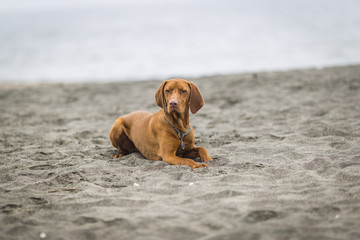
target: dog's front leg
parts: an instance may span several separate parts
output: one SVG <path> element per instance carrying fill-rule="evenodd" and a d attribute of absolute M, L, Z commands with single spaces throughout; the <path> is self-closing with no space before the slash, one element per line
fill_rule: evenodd
<path fill-rule="evenodd" d="M 184 157 L 189 158 L 195 159 L 196 158 L 200 157 L 203 162 L 209 161 L 213 160 L 209 155 L 207 151 L 204 147 L 194 147 L 189 151 L 183 154 Z"/>
<path fill-rule="evenodd" d="M 187 165 L 191 167 L 192 169 L 206 167 L 208 166 L 204 163 L 196 163 L 194 160 L 186 158 L 182 158 L 175 155 L 175 153 L 173 154 L 165 154 L 162 158 L 163 161 L 169 163 L 169 164 L 178 165 Z"/>
<path fill-rule="evenodd" d="M 191 159 L 187 158 L 183 158 L 176 156 L 176 151 L 178 147 L 178 142 L 176 141 L 170 141 L 164 137 L 161 137 L 159 143 L 160 141 L 160 147 L 161 157 L 164 162 L 175 165 L 185 165 L 190 166 L 192 169 L 206 167 L 208 166 L 204 163 L 198 163 Z"/>

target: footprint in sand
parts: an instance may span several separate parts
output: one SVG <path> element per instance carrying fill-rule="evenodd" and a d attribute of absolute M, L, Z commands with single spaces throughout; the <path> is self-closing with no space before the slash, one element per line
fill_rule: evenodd
<path fill-rule="evenodd" d="M 48 204 L 48 201 L 46 199 L 38 197 L 31 197 L 29 198 L 34 204 L 39 205 L 43 205 Z"/>
<path fill-rule="evenodd" d="M 15 209 L 22 208 L 22 205 L 16 204 L 8 204 L 0 207 L 0 212 L 7 214 L 8 214 L 12 213 Z"/>
<path fill-rule="evenodd" d="M 80 217 L 73 221 L 73 222 L 77 224 L 82 225 L 89 223 L 97 223 L 99 220 L 98 219 L 93 217 L 88 217 L 82 216 Z"/>
<path fill-rule="evenodd" d="M 316 158 L 310 161 L 311 162 L 304 163 L 304 168 L 307 170 L 318 170 L 316 169 L 327 167 L 327 168 L 331 166 L 331 161 L 329 159 L 321 158 Z"/>
<path fill-rule="evenodd" d="M 258 211 L 253 211 L 248 214 L 245 218 L 245 221 L 249 223 L 254 223 L 268 220 L 272 218 L 276 218 L 278 215 L 278 213 L 274 211 L 262 210 L 256 210 Z"/>
<path fill-rule="evenodd" d="M 43 164 L 41 165 L 35 165 L 28 168 L 31 170 L 46 170 L 51 169 L 54 167 L 48 164 Z"/>
<path fill-rule="evenodd" d="M 329 144 L 331 145 L 330 146 L 333 148 L 340 150 L 345 150 L 349 148 L 350 147 L 349 144 L 348 144 L 345 142 L 333 142 Z"/>

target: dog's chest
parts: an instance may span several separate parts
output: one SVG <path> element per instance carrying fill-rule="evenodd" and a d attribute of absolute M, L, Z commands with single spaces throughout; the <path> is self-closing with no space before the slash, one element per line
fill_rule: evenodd
<path fill-rule="evenodd" d="M 179 144 L 177 148 L 176 155 L 180 155 L 191 150 L 193 148 L 194 142 L 194 138 L 191 136 L 185 136 L 182 142 L 179 138 L 178 140 Z"/>

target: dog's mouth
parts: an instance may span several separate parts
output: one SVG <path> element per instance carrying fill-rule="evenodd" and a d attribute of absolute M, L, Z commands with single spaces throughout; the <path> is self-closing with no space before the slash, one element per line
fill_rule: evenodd
<path fill-rule="evenodd" d="M 169 110 L 170 113 L 175 112 L 175 113 L 179 113 L 179 111 L 178 107 L 174 106 L 169 106 L 168 110 Z"/>
<path fill-rule="evenodd" d="M 181 108 L 180 110 L 179 106 L 168 106 L 168 112 L 171 113 L 182 113 Z"/>

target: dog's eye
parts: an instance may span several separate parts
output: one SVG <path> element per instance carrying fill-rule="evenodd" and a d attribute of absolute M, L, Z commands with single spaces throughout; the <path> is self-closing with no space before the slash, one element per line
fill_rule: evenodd
<path fill-rule="evenodd" d="M 187 90 L 181 90 L 181 93 L 187 93 Z"/>
<path fill-rule="evenodd" d="M 165 91 L 166 93 L 170 93 L 171 90 L 170 89 L 166 89 Z"/>

